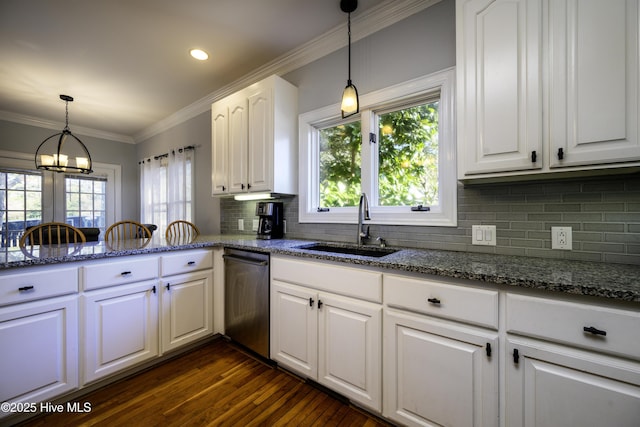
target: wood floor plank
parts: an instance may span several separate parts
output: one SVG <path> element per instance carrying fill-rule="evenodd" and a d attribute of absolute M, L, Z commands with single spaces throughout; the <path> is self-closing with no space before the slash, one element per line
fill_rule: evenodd
<path fill-rule="evenodd" d="M 270 426 L 326 426 L 333 425 L 363 427 L 389 426 L 390 424 L 349 405 L 306 383 L 300 378 L 253 357 L 237 346 L 222 339 L 217 339 L 192 351 L 136 375 L 106 386 L 73 401 L 78 402 L 89 402 L 93 409 L 88 413 L 77 413 L 47 414 L 18 425 L 25 427 L 144 425 L 149 426 Z"/>

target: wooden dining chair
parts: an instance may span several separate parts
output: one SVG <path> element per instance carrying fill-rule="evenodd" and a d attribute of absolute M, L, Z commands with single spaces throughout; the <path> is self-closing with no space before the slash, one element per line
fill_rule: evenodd
<path fill-rule="evenodd" d="M 176 220 L 169 224 L 166 229 L 165 236 L 166 240 L 171 242 L 174 241 L 185 241 L 189 242 L 194 240 L 200 233 L 198 227 L 194 224 L 188 221 L 184 220 Z"/>
<path fill-rule="evenodd" d="M 83 232 L 74 226 L 65 223 L 49 222 L 28 228 L 20 238 L 19 242 L 19 246 L 22 252 L 27 256 L 31 258 L 56 257 L 62 257 L 77 254 L 86 242 L 86 238 Z"/>
<path fill-rule="evenodd" d="M 19 245 L 22 248 L 29 246 L 39 245 L 44 246 L 58 245 L 77 244 L 86 243 L 86 238 L 83 232 L 77 228 L 69 224 L 56 222 L 49 222 L 28 228 L 20 238 Z"/>
<path fill-rule="evenodd" d="M 152 233 L 148 227 L 136 221 L 130 220 L 123 220 L 125 221 L 120 221 L 113 224 L 106 230 L 104 240 L 108 243 L 115 243 L 127 240 L 141 239 L 147 243 L 151 239 Z"/>

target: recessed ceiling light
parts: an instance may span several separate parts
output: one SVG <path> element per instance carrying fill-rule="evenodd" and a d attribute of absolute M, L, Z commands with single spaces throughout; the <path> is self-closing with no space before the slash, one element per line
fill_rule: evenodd
<path fill-rule="evenodd" d="M 190 53 L 192 57 L 198 60 L 203 60 L 201 61 L 207 60 L 209 56 L 208 53 L 200 49 L 192 49 L 191 48 Z"/>

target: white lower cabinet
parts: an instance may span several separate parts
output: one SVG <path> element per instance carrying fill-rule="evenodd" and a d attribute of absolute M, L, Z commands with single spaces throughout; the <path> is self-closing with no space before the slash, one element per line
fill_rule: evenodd
<path fill-rule="evenodd" d="M 341 394 L 356 403 L 377 412 L 381 412 L 381 361 L 382 305 L 286 282 L 272 278 L 271 285 L 271 358 L 283 366 L 315 381 Z M 323 275 L 314 277 L 311 281 L 322 279 L 331 282 L 332 267 L 319 263 L 315 266 L 325 270 Z M 272 272 L 281 277 L 277 258 L 272 260 Z M 289 267 L 303 268 L 310 263 L 294 261 Z M 343 268 L 336 268 L 333 274 L 343 273 Z M 362 273 L 366 279 L 369 273 Z M 292 269 L 292 276 L 297 276 Z"/>
<path fill-rule="evenodd" d="M 609 426 L 624 427 L 637 427 L 640 419 L 640 365 L 632 362 L 562 346 L 527 339 L 509 339 L 507 344 L 506 373 L 506 425 L 510 427 L 545 427 L 568 426 L 593 427 Z"/>
<path fill-rule="evenodd" d="M 142 282 L 118 286 L 87 292 L 82 297 L 85 321 L 84 330 L 84 382 L 87 383 L 122 370 L 158 356 L 158 280 L 149 280 Z"/>
<path fill-rule="evenodd" d="M 0 402 L 14 402 L 33 403 L 43 401 L 72 390 L 78 387 L 78 295 L 72 295 L 10 306 L 0 309 L 0 341 L 2 349 L 0 351 Z M 12 414 L 8 411 L 0 411 L 0 418 Z"/>
<path fill-rule="evenodd" d="M 197 272 L 163 278 L 161 297 L 161 347 L 163 352 L 169 351 L 212 334 L 213 328 L 213 316 L 212 303 L 213 279 L 211 270 Z"/>
<path fill-rule="evenodd" d="M 608 426 L 625 427 L 637 426 L 640 419 L 640 357 L 638 335 L 640 311 L 594 304 L 508 293 L 506 297 L 506 328 L 508 336 L 505 354 L 506 385 L 505 396 L 506 425 L 517 427 L 577 426 L 586 427 Z"/>
<path fill-rule="evenodd" d="M 391 309 L 386 309 L 384 319 L 384 405 L 383 416 L 405 425 L 420 426 L 498 426 L 498 411 L 498 347 L 496 334 L 467 326 Z"/>

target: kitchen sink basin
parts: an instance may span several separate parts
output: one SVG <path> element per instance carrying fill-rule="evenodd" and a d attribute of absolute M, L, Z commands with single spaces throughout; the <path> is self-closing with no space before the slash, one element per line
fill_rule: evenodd
<path fill-rule="evenodd" d="M 333 253 L 354 255 L 372 257 L 380 258 L 398 251 L 394 249 L 367 247 L 341 246 L 337 246 L 319 243 L 315 243 L 313 244 L 298 246 L 297 249 L 303 249 L 312 251 L 316 251 L 328 253 Z"/>

